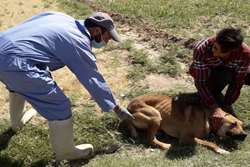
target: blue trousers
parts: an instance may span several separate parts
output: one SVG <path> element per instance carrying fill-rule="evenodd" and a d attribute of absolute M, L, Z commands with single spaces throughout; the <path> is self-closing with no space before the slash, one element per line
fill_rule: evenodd
<path fill-rule="evenodd" d="M 44 69 L 39 69 L 38 67 L 25 64 L 24 69 L 15 69 L 15 67 L 0 69 L 0 79 L 6 86 L 9 90 L 20 94 L 24 96 L 25 98 L 39 113 L 41 115 L 50 121 L 57 120 L 64 120 L 70 118 L 72 114 L 71 109 L 70 101 L 64 94 L 53 79 L 49 71 Z M 4 65 L 0 61 L 0 65 Z M 6 66 L 6 61 L 5 64 Z"/>

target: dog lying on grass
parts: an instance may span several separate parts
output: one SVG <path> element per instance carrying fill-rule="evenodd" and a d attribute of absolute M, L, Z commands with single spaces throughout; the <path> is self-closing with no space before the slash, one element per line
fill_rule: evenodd
<path fill-rule="evenodd" d="M 222 138 L 230 137 L 233 139 L 243 141 L 247 135 L 243 128 L 243 122 L 226 112 L 222 112 L 223 118 L 210 118 L 210 109 L 200 104 L 198 95 L 191 93 L 187 94 L 182 94 L 176 97 L 172 97 L 161 95 L 155 95 L 151 94 L 139 96 L 132 100 L 128 105 L 128 109 L 135 118 L 135 120 L 128 120 L 124 122 L 128 129 L 132 137 L 137 138 L 138 136 L 137 129 L 145 130 L 148 145 L 160 147 L 162 149 L 167 149 L 172 145 L 159 141 L 155 136 L 158 130 L 162 130 L 167 134 L 178 139 L 180 144 L 200 144 L 220 154 L 228 154 L 229 152 L 221 148 L 214 143 L 207 141 L 203 139 L 211 132 Z"/>

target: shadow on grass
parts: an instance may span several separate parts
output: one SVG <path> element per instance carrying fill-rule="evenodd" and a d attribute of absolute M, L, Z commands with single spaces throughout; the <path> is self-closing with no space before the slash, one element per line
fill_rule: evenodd
<path fill-rule="evenodd" d="M 169 159 L 183 159 L 191 157 L 196 154 L 196 145 L 183 145 L 179 144 L 178 139 L 175 138 L 168 135 L 162 131 L 159 131 L 156 135 L 157 139 L 165 143 L 167 143 L 171 144 L 171 147 L 167 151 L 165 156 Z M 209 134 L 211 135 L 205 139 L 218 145 L 218 146 L 223 148 L 229 151 L 233 151 L 239 149 L 239 142 L 234 140 L 230 138 L 224 139 L 219 139 L 219 137 L 213 134 Z M 135 139 L 131 139 L 129 136 L 128 129 L 122 125 L 120 128 L 121 133 L 122 131 L 123 137 L 123 141 L 128 143 L 130 144 L 137 145 L 142 144 L 146 147 L 148 147 L 147 143 L 145 139 L 145 134 L 143 134 L 143 131 L 137 130 L 139 137 Z"/>
<path fill-rule="evenodd" d="M 218 146 L 223 148 L 229 151 L 233 151 L 239 149 L 239 141 L 234 140 L 231 138 L 219 139 L 219 137 L 214 134 L 210 134 L 210 135 L 207 140 L 217 144 Z"/>
<path fill-rule="evenodd" d="M 54 159 L 42 159 L 38 161 L 34 162 L 29 166 L 32 167 L 81 167 L 89 163 L 89 160 L 90 160 L 95 157 L 93 156 L 91 157 L 88 158 L 90 159 L 85 159 L 71 160 L 72 161 L 65 160 L 57 161 Z"/>
<path fill-rule="evenodd" d="M 81 167 L 87 164 L 88 164 L 90 159 L 88 160 L 74 160 L 69 162 L 68 165 L 70 167 Z"/>
<path fill-rule="evenodd" d="M 85 159 L 71 160 L 72 161 L 65 160 L 57 161 L 54 159 L 42 159 L 38 161 L 34 162 L 31 165 L 30 163 L 30 167 L 81 167 L 89 163 L 89 160 L 90 160 L 95 157 L 94 156 L 90 157 L 88 158 L 90 159 Z"/>
<path fill-rule="evenodd" d="M 156 135 L 157 139 L 165 143 L 167 143 L 171 144 L 171 146 L 168 151 L 167 149 L 166 156 L 166 158 L 171 159 L 182 159 L 190 157 L 194 155 L 195 153 L 195 146 L 185 146 L 178 144 L 178 139 L 177 139 L 166 134 L 162 131 L 158 131 Z M 134 145 L 141 145 L 141 144 L 146 147 L 151 147 L 151 146 L 147 144 L 145 131 L 141 130 L 137 130 L 138 135 L 139 137 L 135 139 L 133 137 L 133 139 L 129 137 L 128 131 L 124 130 L 127 128 L 121 127 L 122 128 L 121 130 L 123 134 L 123 139 L 121 139 L 125 142 L 127 142 Z"/>
<path fill-rule="evenodd" d="M 53 165 L 51 166 L 56 167 L 81 167 L 89 163 L 90 160 L 96 158 L 94 157 L 98 155 L 98 154 L 96 151 L 93 155 L 85 159 L 80 159 L 68 161 L 64 160 L 66 161 L 57 161 L 53 162 Z M 40 167 L 38 166 L 31 166 L 34 167 Z"/>
<path fill-rule="evenodd" d="M 250 124 L 247 124 L 244 128 L 245 130 L 249 132 L 250 130 Z"/>
<path fill-rule="evenodd" d="M 82 160 L 66 161 L 68 160 L 59 161 L 51 160 L 51 161 L 43 159 L 41 160 L 40 160 L 31 164 L 30 167 L 81 167 L 89 162 L 87 161 L 89 160 Z"/>
<path fill-rule="evenodd" d="M 30 165 L 30 167 L 48 167 L 49 165 L 49 164 L 48 160 L 40 160 L 36 162 L 35 162 Z M 56 166 L 54 164 L 50 166 Z"/>
<path fill-rule="evenodd" d="M 6 149 L 8 145 L 10 140 L 16 133 L 10 128 L 9 128 L 3 132 L 0 136 L 0 151 Z"/>
<path fill-rule="evenodd" d="M 98 148 L 95 150 L 93 155 L 87 159 L 77 160 L 70 161 L 69 164 L 70 167 L 80 167 L 89 163 L 89 160 L 94 159 L 96 156 L 101 155 L 108 154 L 112 154 L 116 152 L 121 146 L 119 143 L 115 143 L 113 144 L 112 144 L 108 146 L 100 148 Z"/>
<path fill-rule="evenodd" d="M 160 131 L 157 132 L 156 136 L 158 140 L 162 142 L 171 144 L 171 146 L 168 151 L 167 149 L 166 156 L 166 158 L 171 159 L 181 159 L 191 157 L 195 152 L 195 147 L 193 146 L 187 146 L 179 145 L 178 143 L 178 139 L 174 137 L 172 137 L 160 130 Z M 137 128 L 138 138 L 131 138 L 129 133 L 127 127 L 121 124 L 120 129 L 118 129 L 122 132 L 123 136 L 122 140 L 127 143 L 135 145 L 137 145 L 137 146 L 142 144 L 145 147 L 153 147 L 149 145 L 148 144 L 146 140 L 146 134 L 144 130 L 138 130 Z"/>
<path fill-rule="evenodd" d="M 172 160 L 177 159 L 182 159 L 191 157 L 195 154 L 196 150 L 195 149 L 195 145 L 185 146 L 187 145 L 172 144 L 168 151 L 167 151 L 165 156 L 167 156 L 165 157 Z"/>
<path fill-rule="evenodd" d="M 187 158 L 193 156 L 196 152 L 196 145 L 181 145 L 177 143 L 173 143 L 169 150 L 167 151 L 166 156 L 167 158 L 172 159 L 180 159 Z M 218 145 L 218 146 L 223 148 L 229 151 L 233 151 L 239 149 L 239 142 L 236 141 L 230 138 L 224 139 L 219 139 L 218 136 L 213 135 L 211 134 L 206 140 L 214 143 Z"/>
<path fill-rule="evenodd" d="M 0 156 L 0 165 L 3 167 L 23 167 L 24 165 L 23 161 L 20 160 L 16 161 L 18 160 L 13 160 L 12 158 L 5 156 Z"/>
<path fill-rule="evenodd" d="M 157 137 L 160 141 L 171 144 L 171 146 L 167 151 L 165 157 L 172 160 L 177 159 L 181 159 L 188 158 L 194 155 L 195 153 L 195 145 L 181 145 L 178 143 L 178 139 L 174 137 L 172 137 L 168 135 L 162 131 L 160 131 L 157 133 Z"/>
<path fill-rule="evenodd" d="M 16 133 L 10 128 L 6 129 L 0 136 L 0 152 L 8 147 L 9 143 L 11 139 Z M 18 161 L 14 160 L 10 157 L 2 155 L 0 157 L 0 165 L 4 167 L 22 167 L 24 163 L 22 162 L 24 161 Z"/>

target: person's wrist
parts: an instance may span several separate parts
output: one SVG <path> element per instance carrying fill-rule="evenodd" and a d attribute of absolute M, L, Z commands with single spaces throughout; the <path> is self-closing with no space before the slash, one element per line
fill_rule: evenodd
<path fill-rule="evenodd" d="M 213 104 L 209 107 L 214 111 L 216 110 L 220 107 L 216 104 Z"/>
<path fill-rule="evenodd" d="M 215 108 L 215 109 L 212 113 L 212 117 L 215 117 L 220 118 L 224 117 L 224 110 L 223 112 L 222 108 L 219 107 Z"/>
<path fill-rule="evenodd" d="M 117 115 L 119 113 L 121 109 L 119 105 L 116 105 L 113 109 L 113 110 Z"/>
<path fill-rule="evenodd" d="M 224 107 L 222 108 L 230 108 L 231 106 L 232 105 L 226 104 L 222 106 Z"/>

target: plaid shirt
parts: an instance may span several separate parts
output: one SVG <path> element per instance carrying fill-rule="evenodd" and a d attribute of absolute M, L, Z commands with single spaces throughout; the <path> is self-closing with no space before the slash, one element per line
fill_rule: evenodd
<path fill-rule="evenodd" d="M 242 88 L 248 68 L 250 64 L 250 49 L 243 43 L 240 48 L 232 52 L 227 59 L 223 61 L 220 59 L 213 56 L 212 47 L 215 42 L 215 38 L 208 38 L 197 43 L 194 48 L 193 57 L 193 61 L 190 67 L 189 71 L 194 79 L 196 87 L 200 95 L 203 102 L 207 105 L 212 107 L 217 105 L 213 96 L 209 90 L 206 83 L 210 77 L 211 69 L 216 67 L 221 66 L 229 67 L 235 69 L 236 74 L 235 75 L 235 84 L 230 84 L 227 90 L 225 97 L 225 104 L 230 105 L 234 103 L 240 94 L 240 89 Z"/>

